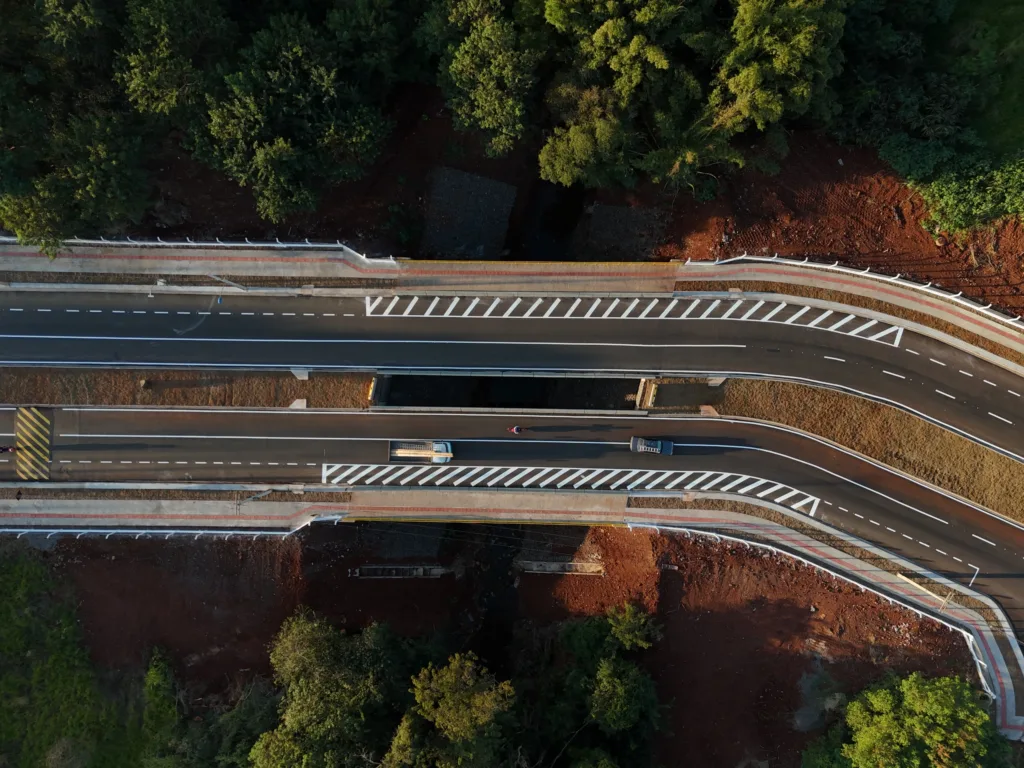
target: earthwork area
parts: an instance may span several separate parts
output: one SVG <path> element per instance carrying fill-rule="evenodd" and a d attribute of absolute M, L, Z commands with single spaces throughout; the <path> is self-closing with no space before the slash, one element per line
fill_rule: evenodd
<path fill-rule="evenodd" d="M 854 692 L 889 671 L 974 675 L 972 661 L 959 635 L 806 566 L 752 549 L 637 530 L 359 524 L 315 527 L 288 539 L 209 541 L 62 540 L 48 555 L 75 590 L 86 641 L 95 662 L 105 669 L 144 665 L 153 646 L 165 650 L 193 700 L 214 701 L 244 680 L 269 671 L 267 647 L 282 620 L 304 604 L 349 630 L 384 621 L 406 634 L 446 633 L 468 648 L 486 651 L 506 632 L 524 631 L 572 616 L 600 614 L 609 607 L 631 599 L 656 612 L 666 634 L 643 661 L 657 680 L 661 701 L 672 702 L 656 744 L 660 764 L 734 768 L 748 760 L 769 760 L 771 766 L 799 766 L 799 751 L 815 735 L 835 692 Z M 512 561 L 526 555 L 600 564 L 603 576 L 519 574 Z M 354 568 L 388 564 L 435 565 L 452 571 L 436 579 L 362 579 L 351 574 Z"/>

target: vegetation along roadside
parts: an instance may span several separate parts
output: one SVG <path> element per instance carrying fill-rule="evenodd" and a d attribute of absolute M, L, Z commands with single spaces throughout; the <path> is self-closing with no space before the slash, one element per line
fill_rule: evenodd
<path fill-rule="evenodd" d="M 168 143 L 253 192 L 260 217 L 278 224 L 315 209 L 332 185 L 360 178 L 380 160 L 407 84 L 440 87 L 457 128 L 477 134 L 491 156 L 506 155 L 520 145 L 535 146 L 539 178 L 558 184 L 598 188 L 629 187 L 645 179 L 707 199 L 716 195 L 721 177 L 744 165 L 772 172 L 786 155 L 788 131 L 811 125 L 845 142 L 871 146 L 929 200 L 933 230 L 960 230 L 1024 210 L 1024 156 L 1021 152 L 1019 97 L 1012 92 L 1022 19 L 996 2 L 872 0 L 701 0 L 681 6 L 649 0 L 609 3 L 558 0 L 415 0 L 260 2 L 239 5 L 225 0 L 103 0 L 27 3 L 5 0 L 0 38 L 0 225 L 52 251 L 68 236 L 123 232 L 150 214 L 174 220 L 173 206 L 153 192 Z"/>
<path fill-rule="evenodd" d="M 0 551 L 1 614 L 0 671 L 4 688 L 0 753 L 8 766 L 194 768 L 283 768 L 298 765 L 521 768 L 540 764 L 560 768 L 622 768 L 652 764 L 652 736 L 664 723 L 672 702 L 659 702 L 653 678 L 640 662 L 666 641 L 657 621 L 630 602 L 593 616 L 567 619 L 545 627 L 530 625 L 506 640 L 509 651 L 489 662 L 470 650 L 454 648 L 444 634 L 404 637 L 380 623 L 345 632 L 304 608 L 283 622 L 268 650 L 274 680 L 253 677 L 228 694 L 194 702 L 173 673 L 174 659 L 154 651 L 144 670 L 97 672 L 84 648 L 67 585 L 55 578 L 39 552 L 10 541 Z M 805 766 L 871 766 L 872 749 L 884 748 L 896 765 L 915 757 L 926 764 L 1001 766 L 1007 749 L 976 692 L 960 677 L 885 677 L 848 701 L 826 674 L 817 675 L 831 729 L 804 752 Z"/>

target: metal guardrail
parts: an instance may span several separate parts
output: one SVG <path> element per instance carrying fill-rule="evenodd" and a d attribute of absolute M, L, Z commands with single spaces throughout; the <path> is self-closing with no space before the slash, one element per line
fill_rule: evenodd
<path fill-rule="evenodd" d="M 776 254 L 771 257 L 755 256 L 745 253 L 741 255 L 712 261 L 686 260 L 687 265 L 702 266 L 717 266 L 734 263 L 777 263 L 811 268 L 870 278 L 922 292 L 969 309 L 1020 331 L 1024 331 L 1024 317 L 992 309 L 993 303 L 983 305 L 963 296 L 963 291 L 953 293 L 937 287 L 932 281 L 924 285 L 903 278 L 901 272 L 894 276 L 872 271 L 870 267 L 863 270 L 841 266 L 839 260 L 831 264 L 812 261 L 807 257 L 802 260 L 784 258 Z M 296 249 L 337 250 L 364 261 L 389 262 L 396 265 L 398 261 L 392 256 L 384 257 L 366 256 L 337 239 L 334 243 L 313 242 L 308 239 L 300 242 L 283 242 L 278 238 L 273 241 L 223 241 L 219 238 L 209 241 L 194 241 L 190 238 L 166 241 L 158 237 L 154 240 L 127 237 L 123 239 L 77 238 L 64 241 L 68 246 L 99 247 L 189 248 L 264 249 L 292 250 Z M 0 234 L 0 244 L 18 244 L 18 237 Z"/>
<path fill-rule="evenodd" d="M 69 246 L 96 247 L 110 246 L 116 247 L 173 248 L 184 249 L 215 248 L 250 249 L 254 250 L 269 249 L 336 250 L 363 260 L 396 262 L 393 256 L 381 257 L 367 256 L 355 250 L 340 240 L 333 243 L 321 242 L 313 242 L 308 239 L 300 242 L 283 242 L 278 238 L 273 241 L 252 241 L 245 237 L 243 241 L 223 241 L 219 238 L 209 241 L 195 241 L 190 238 L 183 240 L 164 240 L 158 237 L 154 239 L 135 239 L 127 236 L 123 239 L 108 239 L 102 236 L 98 238 L 69 238 L 62 242 Z M 19 238 L 8 235 L 0 235 L 0 244 L 20 244 Z"/>
<path fill-rule="evenodd" d="M 880 586 L 874 585 L 844 572 L 837 567 L 830 567 L 821 560 L 776 544 L 771 544 L 739 535 L 724 534 L 719 530 L 705 530 L 695 527 L 668 524 L 664 525 L 628 522 L 628 528 L 650 528 L 659 532 L 668 530 L 689 536 L 701 536 L 714 539 L 720 544 L 724 541 L 751 548 L 768 550 L 776 555 L 796 560 L 839 579 L 912 612 L 922 618 L 927 618 L 937 622 L 962 635 L 974 660 L 980 682 L 987 695 L 994 701 L 1000 701 L 991 684 L 986 673 L 989 667 L 982 657 L 979 643 L 974 631 L 954 619 L 943 616 L 939 613 L 922 607 Z M 720 527 L 728 527 L 728 523 Z"/>
<path fill-rule="evenodd" d="M 839 261 L 829 264 L 811 261 L 809 257 L 802 260 L 782 258 L 777 254 L 772 257 L 757 257 L 745 253 L 740 256 L 705 262 L 687 260 L 685 264 L 698 266 L 705 265 L 720 265 L 745 262 L 762 263 L 776 263 L 794 266 L 807 267 L 846 274 L 854 276 L 867 277 L 925 293 L 959 305 L 984 315 L 989 318 L 1006 324 L 1018 331 L 1024 331 L 1024 317 L 1009 314 L 992 308 L 992 303 L 984 305 L 963 296 L 963 291 L 954 294 L 941 288 L 935 287 L 933 282 L 922 284 L 902 278 L 902 273 L 892 276 L 872 271 L 870 267 L 861 270 L 849 267 L 841 266 Z"/>

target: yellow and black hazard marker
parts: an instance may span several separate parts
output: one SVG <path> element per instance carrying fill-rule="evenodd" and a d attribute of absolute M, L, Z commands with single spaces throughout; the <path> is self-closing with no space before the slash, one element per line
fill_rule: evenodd
<path fill-rule="evenodd" d="M 16 410 L 15 423 L 15 434 L 16 448 L 15 459 L 18 478 L 24 480 L 44 481 L 49 479 L 51 458 L 52 412 L 32 407 L 21 407 Z"/>

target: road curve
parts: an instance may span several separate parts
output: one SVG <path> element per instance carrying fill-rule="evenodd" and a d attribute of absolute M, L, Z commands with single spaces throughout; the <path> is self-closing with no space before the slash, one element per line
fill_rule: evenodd
<path fill-rule="evenodd" d="M 541 488 L 561 491 L 612 490 L 636 493 L 693 491 L 741 493 L 744 498 L 782 504 L 902 555 L 930 569 L 974 586 L 1001 603 L 1018 632 L 1024 628 L 1024 530 L 943 492 L 819 440 L 781 427 L 726 419 L 630 417 L 518 417 L 529 429 L 519 437 L 507 434 L 508 416 L 351 412 L 240 411 L 70 408 L 52 410 L 52 479 L 69 481 L 158 482 L 189 481 L 332 483 L 377 487 Z M 447 467 L 405 467 L 388 463 L 386 439 L 452 439 L 456 459 Z M 672 439 L 677 453 L 670 457 L 631 454 L 627 442 L 633 433 Z M 13 480 L 13 464 L 0 462 L 0 476 Z M 0 412 L 4 432 L 11 431 L 12 412 Z"/>
<path fill-rule="evenodd" d="M 651 297 L 402 295 L 347 299 L 165 296 L 153 297 L 113 294 L 7 293 L 0 296 L 0 365 L 228 368 L 257 370 L 308 369 L 524 374 L 655 375 L 715 374 L 768 377 L 832 387 L 896 405 L 1024 462 L 1024 380 L 1005 369 L 897 325 L 849 312 L 821 310 L 792 297 L 776 300 L 703 298 L 699 295 Z"/>

